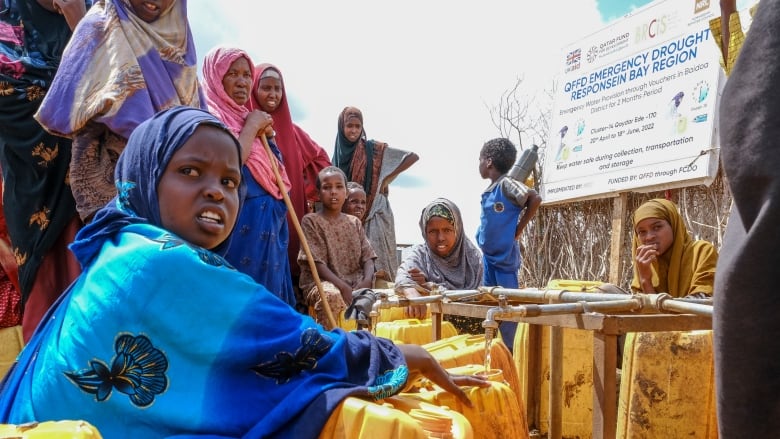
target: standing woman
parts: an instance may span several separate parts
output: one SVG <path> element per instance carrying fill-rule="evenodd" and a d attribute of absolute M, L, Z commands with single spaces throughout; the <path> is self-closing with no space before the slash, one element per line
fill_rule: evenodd
<path fill-rule="evenodd" d="M 313 204 L 318 198 L 316 184 L 318 172 L 331 164 L 326 151 L 321 147 L 299 126 L 292 121 L 284 81 L 279 68 L 271 64 L 266 63 L 255 66 L 251 103 L 251 108 L 269 113 L 273 120 L 274 141 L 280 150 L 290 182 L 289 191 L 291 202 L 299 222 L 305 214 L 313 211 Z M 292 285 L 297 285 L 300 269 L 297 260 L 300 242 L 290 215 L 287 228 L 291 231 L 288 248 L 288 257 L 292 274 L 295 278 Z"/>
<path fill-rule="evenodd" d="M 292 307 L 296 302 L 287 254 L 290 236 L 286 218 L 288 210 L 275 177 L 270 159 L 259 136 L 265 132 L 270 132 L 273 119 L 265 112 L 258 110 L 249 110 L 248 105 L 251 94 L 254 69 L 251 59 L 246 52 L 238 48 L 217 46 L 204 57 L 203 72 L 203 87 L 210 112 L 220 119 L 240 141 L 242 149 L 242 179 L 247 183 L 248 191 L 233 234 L 233 239 L 225 258 L 240 271 L 249 275 Z M 281 155 L 272 140 L 268 142 L 276 156 L 277 166 L 287 189 L 290 185 Z"/>
<path fill-rule="evenodd" d="M 62 1 L 58 0 L 23 1 L 3 0 L 0 15 L 0 132 L 0 165 L 3 177 L 3 203 L 12 251 L 18 265 L 18 282 L 21 303 L 15 313 L 22 314 L 22 326 L 25 342 L 29 338 L 43 315 L 60 294 L 80 273 L 79 264 L 67 248 L 81 226 L 67 177 L 71 153 L 71 140 L 49 134 L 33 117 L 49 90 L 58 68 L 63 51 L 71 36 L 71 32 L 86 11 L 87 3 L 83 0 Z"/>
<path fill-rule="evenodd" d="M 136 0 L 104 0 L 96 3 L 85 16 L 65 50 L 59 70 L 35 117 L 49 132 L 74 139 L 70 167 L 70 182 L 79 214 L 85 223 L 115 195 L 113 172 L 118 157 L 135 127 L 161 110 L 177 105 L 203 107 L 203 100 L 197 78 L 197 56 L 187 17 L 186 0 L 160 0 L 155 2 Z"/>
<path fill-rule="evenodd" d="M 376 269 L 392 276 L 396 271 L 398 266 L 393 213 L 388 200 L 388 186 L 397 176 L 415 163 L 420 158 L 415 153 L 389 147 L 386 143 L 373 140 L 368 140 L 364 129 L 362 112 L 354 107 L 345 107 L 338 118 L 338 130 L 332 162 L 348 175 L 348 180 L 358 182 L 364 187 L 367 197 L 367 214 L 364 221 L 367 236 L 378 257 L 376 261 Z"/>

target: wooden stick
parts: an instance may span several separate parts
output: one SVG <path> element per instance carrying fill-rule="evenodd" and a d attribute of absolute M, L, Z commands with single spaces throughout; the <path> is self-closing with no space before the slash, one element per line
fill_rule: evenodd
<path fill-rule="evenodd" d="M 320 279 L 306 238 L 299 223 L 294 207 L 289 197 L 288 192 L 276 163 L 276 157 L 271 150 L 266 136 L 263 132 L 260 137 L 270 161 L 278 186 L 283 196 L 284 201 L 286 205 L 301 243 L 302 248 L 307 256 L 307 260 L 318 290 L 327 318 L 333 329 L 337 327 L 337 322 L 333 315 L 325 292 Z"/>

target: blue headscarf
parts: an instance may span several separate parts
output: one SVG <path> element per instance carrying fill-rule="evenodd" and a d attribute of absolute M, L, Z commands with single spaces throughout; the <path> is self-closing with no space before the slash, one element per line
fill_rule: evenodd
<path fill-rule="evenodd" d="M 178 106 L 158 113 L 138 126 L 129 137 L 127 146 L 120 156 L 116 166 L 114 177 L 118 195 L 95 214 L 94 220 L 81 230 L 70 247 L 82 266 L 86 267 L 99 252 L 104 242 L 116 235 L 118 231 L 128 225 L 138 223 L 146 223 L 162 227 L 157 190 L 159 182 L 169 162 L 174 154 L 193 134 L 200 125 L 210 125 L 224 130 L 234 140 L 239 158 L 241 152 L 240 145 L 228 128 L 218 119 L 207 111 L 185 106 Z M 229 244 L 229 238 L 216 247 L 212 251 L 221 255 L 225 253 Z M 242 180 L 239 190 L 239 198 L 242 205 L 246 186 Z"/>

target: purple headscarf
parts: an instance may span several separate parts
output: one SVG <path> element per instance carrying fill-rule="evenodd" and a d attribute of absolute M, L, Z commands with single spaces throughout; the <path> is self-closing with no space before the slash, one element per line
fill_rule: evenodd
<path fill-rule="evenodd" d="M 187 16 L 186 0 L 175 0 L 155 21 L 148 23 L 136 16 L 127 0 L 104 0 L 96 3 L 80 22 L 65 50 L 56 76 L 35 117 L 49 132 L 70 138 L 90 121 L 103 123 L 113 132 L 127 139 L 135 127 L 161 110 L 179 105 L 205 108 L 205 102 L 197 78 L 197 56 Z"/>

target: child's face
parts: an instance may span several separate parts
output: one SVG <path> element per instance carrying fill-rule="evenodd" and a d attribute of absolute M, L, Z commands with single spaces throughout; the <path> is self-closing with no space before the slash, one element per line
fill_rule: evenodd
<path fill-rule="evenodd" d="M 341 212 L 346 196 L 346 182 L 341 174 L 334 172 L 327 172 L 321 176 L 320 183 L 319 196 L 324 209 L 333 212 Z"/>
<path fill-rule="evenodd" d="M 262 110 L 272 114 L 278 107 L 283 97 L 283 89 L 281 80 L 273 77 L 267 77 L 260 80 L 256 89 L 255 90 L 255 98 L 258 102 Z"/>
<path fill-rule="evenodd" d="M 447 220 L 437 216 L 433 216 L 428 221 L 426 225 L 426 242 L 429 248 L 437 255 L 441 257 L 446 257 L 451 253 L 455 244 L 457 237 L 455 227 Z"/>
<path fill-rule="evenodd" d="M 175 0 L 130 0 L 130 3 L 135 14 L 144 21 L 148 23 L 156 21 L 162 12 L 166 11 Z"/>
<path fill-rule="evenodd" d="M 249 99 L 252 83 L 252 71 L 248 60 L 244 57 L 240 57 L 233 62 L 223 78 L 222 82 L 224 89 L 228 96 L 232 98 L 237 105 L 244 105 Z"/>
<path fill-rule="evenodd" d="M 366 206 L 367 200 L 365 192 L 363 190 L 355 188 L 349 190 L 347 198 L 343 208 L 343 212 L 357 217 L 362 221 L 366 213 Z"/>
<path fill-rule="evenodd" d="M 357 117 L 349 117 L 345 123 L 344 128 L 344 134 L 347 139 L 351 142 L 355 142 L 359 139 L 362 132 L 362 124 Z"/>
<path fill-rule="evenodd" d="M 227 239 L 235 224 L 239 206 L 240 161 L 235 143 L 230 135 L 218 128 L 205 125 L 197 128 L 195 132 L 173 156 L 165 169 L 157 188 L 161 218 L 163 227 L 187 241 L 207 249 L 212 249 Z"/>
<path fill-rule="evenodd" d="M 655 246 L 658 255 L 662 255 L 672 246 L 674 239 L 673 230 L 669 222 L 663 219 L 657 218 L 646 218 L 638 223 L 635 229 L 635 232 L 640 241 L 641 245 L 651 245 Z"/>

